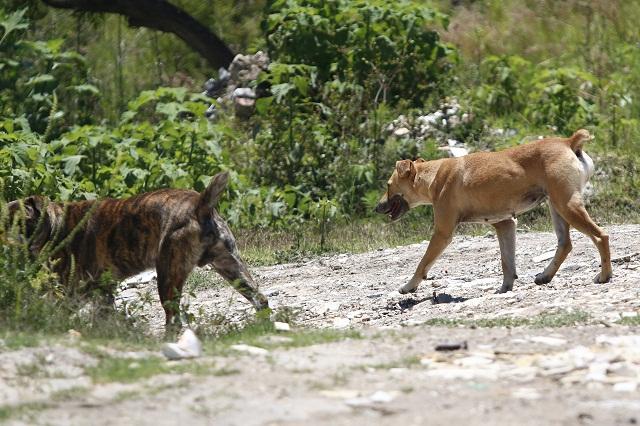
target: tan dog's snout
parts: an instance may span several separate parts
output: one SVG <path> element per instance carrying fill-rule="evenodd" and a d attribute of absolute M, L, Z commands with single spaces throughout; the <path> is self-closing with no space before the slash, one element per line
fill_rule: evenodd
<path fill-rule="evenodd" d="M 385 214 L 389 216 L 392 221 L 399 219 L 405 213 L 410 209 L 408 202 L 405 200 L 401 194 L 396 194 L 389 198 L 385 194 L 378 204 L 375 209 L 376 213 Z"/>

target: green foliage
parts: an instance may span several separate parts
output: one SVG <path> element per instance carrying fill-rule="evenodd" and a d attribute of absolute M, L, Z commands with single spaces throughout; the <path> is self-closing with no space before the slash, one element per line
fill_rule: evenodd
<path fill-rule="evenodd" d="M 99 90 L 89 81 L 87 65 L 83 57 L 75 52 L 65 51 L 62 47 L 63 41 L 59 39 L 44 41 L 28 41 L 21 38 L 28 27 L 24 9 L 8 15 L 0 7 L 0 26 L 4 30 L 0 42 L 0 117 L 14 117 L 25 116 L 30 128 L 37 132 L 44 132 L 49 123 L 57 125 L 57 133 L 65 126 L 92 122 L 96 112 L 94 106 L 99 96 Z M 48 120 L 55 105 L 56 105 L 52 120 Z M 57 94 L 58 101 L 53 101 Z"/>
<path fill-rule="evenodd" d="M 263 24 L 270 53 L 275 61 L 291 64 L 304 64 L 317 67 L 319 79 L 324 82 L 333 80 L 354 82 L 366 90 L 365 102 L 387 102 L 394 104 L 409 99 L 414 106 L 421 106 L 430 95 L 441 92 L 452 50 L 440 40 L 439 34 L 431 27 L 447 27 L 447 17 L 428 6 L 416 2 L 406 1 L 390 2 L 375 0 L 359 1 L 335 0 L 273 0 L 267 6 L 267 17 Z"/>

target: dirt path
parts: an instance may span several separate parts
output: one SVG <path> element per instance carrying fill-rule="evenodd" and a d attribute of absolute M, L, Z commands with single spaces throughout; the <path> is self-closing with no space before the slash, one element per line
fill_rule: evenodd
<path fill-rule="evenodd" d="M 549 233 L 519 233 L 517 247 L 518 276 L 513 293 L 493 295 L 502 282 L 496 237 L 457 237 L 435 266 L 430 277 L 414 295 L 400 295 L 395 290 L 409 279 L 427 244 L 420 244 L 363 254 L 328 256 L 303 263 L 254 268 L 255 276 L 276 310 L 288 307 L 298 310 L 298 326 L 362 330 L 362 338 L 289 349 L 276 346 L 259 354 L 209 355 L 191 363 L 183 373 L 162 374 L 130 383 L 92 383 L 85 370 L 97 361 L 79 345 L 60 343 L 16 350 L 0 349 L 0 404 L 37 403 L 7 417 L 12 424 L 154 424 L 278 425 L 429 424 L 531 424 L 637 424 L 640 420 L 640 259 L 640 225 L 609 226 L 615 275 L 611 284 L 592 284 L 598 268 L 597 251 L 584 236 L 572 233 L 575 248 L 551 285 L 534 286 L 533 277 L 549 260 L 534 259 L 555 249 L 555 237 Z M 210 284 L 218 279 L 210 272 L 199 272 L 191 282 L 191 311 L 221 312 L 230 321 L 243 321 L 253 314 L 244 300 L 226 286 Z M 122 292 L 122 299 L 134 298 L 138 292 L 155 291 L 153 282 L 141 283 Z M 438 344 L 467 342 L 468 348 L 446 352 L 434 350 Z M 154 328 L 160 328 L 161 313 L 156 302 L 151 312 Z M 41 373 L 34 375 L 24 369 L 27 361 L 40 362 Z M 117 356 L 145 359 L 151 353 L 126 353 Z M 204 373 L 193 366 L 208 365 Z M 286 341 L 286 335 L 273 337 Z M 584 325 L 568 326 L 576 321 Z"/>

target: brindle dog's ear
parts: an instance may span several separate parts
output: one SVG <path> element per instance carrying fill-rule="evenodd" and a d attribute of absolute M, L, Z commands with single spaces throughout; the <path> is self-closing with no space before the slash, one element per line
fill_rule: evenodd
<path fill-rule="evenodd" d="M 31 220 L 39 218 L 45 206 L 44 198 L 40 196 L 31 196 L 24 199 L 25 214 L 27 220 Z"/>
<path fill-rule="evenodd" d="M 208 209 L 209 211 L 217 206 L 220 195 L 227 186 L 229 173 L 226 171 L 216 174 L 212 179 L 210 183 L 206 189 L 201 193 L 199 205 L 204 208 Z"/>
<path fill-rule="evenodd" d="M 416 172 L 415 166 L 411 160 L 401 160 L 396 163 L 396 169 L 399 178 L 403 179 L 408 178 L 414 179 Z"/>

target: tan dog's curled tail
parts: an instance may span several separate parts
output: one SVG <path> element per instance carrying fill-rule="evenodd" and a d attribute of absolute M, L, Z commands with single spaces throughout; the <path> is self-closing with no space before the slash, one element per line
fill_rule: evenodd
<path fill-rule="evenodd" d="M 585 129 L 578 130 L 569 138 L 567 140 L 572 151 L 576 153 L 581 150 L 585 142 L 592 139 L 592 137 L 589 132 Z"/>

